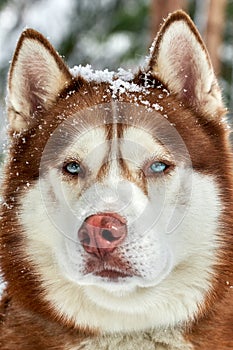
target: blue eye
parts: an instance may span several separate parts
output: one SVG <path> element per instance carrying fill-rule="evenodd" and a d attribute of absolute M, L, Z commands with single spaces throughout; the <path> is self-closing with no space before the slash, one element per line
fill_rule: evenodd
<path fill-rule="evenodd" d="M 168 165 L 162 162 L 157 161 L 157 162 L 152 163 L 150 167 L 150 168 L 153 173 L 155 173 L 159 174 L 164 172 L 168 167 Z"/>
<path fill-rule="evenodd" d="M 65 165 L 65 170 L 69 173 L 73 175 L 77 175 L 81 172 L 81 168 L 79 164 L 76 162 L 71 162 Z"/>

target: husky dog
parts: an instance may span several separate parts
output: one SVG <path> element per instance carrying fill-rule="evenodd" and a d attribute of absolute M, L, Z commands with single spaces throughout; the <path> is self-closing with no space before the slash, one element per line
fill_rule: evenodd
<path fill-rule="evenodd" d="M 170 15 L 162 26 L 152 47 L 144 68 L 133 74 L 120 69 L 117 73 L 92 71 L 90 67 L 77 67 L 70 71 L 47 40 L 39 33 L 31 29 L 24 30 L 20 38 L 11 65 L 8 84 L 9 150 L 4 170 L 1 218 L 1 268 L 6 287 L 2 298 L 0 316 L 0 350 L 95 350 L 137 350 L 216 350 L 233 349 L 233 216 L 232 155 L 228 139 L 229 129 L 224 118 L 226 111 L 207 51 L 193 23 L 184 12 L 178 11 Z"/>

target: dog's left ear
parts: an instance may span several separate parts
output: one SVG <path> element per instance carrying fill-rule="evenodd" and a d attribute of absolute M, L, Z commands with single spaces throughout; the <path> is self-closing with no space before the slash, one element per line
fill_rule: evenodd
<path fill-rule="evenodd" d="M 32 29 L 27 29 L 22 34 L 18 42 L 11 65 L 8 82 L 8 114 L 11 130 L 19 132 L 31 128 L 37 123 L 40 116 L 44 111 L 48 110 L 58 97 L 60 92 L 71 82 L 72 77 L 67 67 L 61 58 L 46 38 L 36 31 Z"/>
<path fill-rule="evenodd" d="M 216 114 L 223 112 L 224 110 L 220 91 L 207 50 L 195 26 L 187 14 L 182 11 L 177 11 L 169 16 L 162 26 L 151 50 L 151 55 L 149 63 L 149 70 L 156 76 L 166 84 L 171 92 L 176 94 L 185 104 L 193 107 L 199 111 L 209 114 L 211 118 Z"/>

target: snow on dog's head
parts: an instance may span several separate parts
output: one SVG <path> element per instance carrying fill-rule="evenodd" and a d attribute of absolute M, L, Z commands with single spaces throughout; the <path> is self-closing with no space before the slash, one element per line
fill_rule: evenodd
<path fill-rule="evenodd" d="M 229 158 L 225 138 L 225 126 L 222 116 L 224 112 L 218 86 L 203 43 L 187 16 L 179 12 L 170 17 L 162 28 L 154 45 L 147 66 L 136 74 L 122 74 L 122 70 L 115 74 L 106 71 L 102 74 L 78 67 L 70 72 L 50 44 L 38 32 L 26 30 L 19 41 L 10 71 L 8 103 L 12 144 L 5 171 L 4 204 L 2 213 L 3 243 L 3 270 L 11 291 L 18 290 L 19 301 L 40 312 L 46 312 L 66 323 L 112 332 L 172 326 L 191 321 L 205 310 L 206 305 L 214 300 L 213 288 L 223 263 L 221 253 L 226 234 L 218 235 L 224 208 L 220 200 L 229 179 L 222 157 Z M 13 257 L 7 260 L 7 254 Z"/>

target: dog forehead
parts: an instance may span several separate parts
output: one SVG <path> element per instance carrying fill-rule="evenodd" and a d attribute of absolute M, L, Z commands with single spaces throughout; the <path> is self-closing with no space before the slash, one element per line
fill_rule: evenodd
<path fill-rule="evenodd" d="M 100 126 L 90 127 L 75 137 L 70 144 L 65 150 L 62 156 L 68 159 L 77 159 L 84 162 L 93 168 L 99 168 L 103 162 L 111 162 L 119 158 L 123 158 L 125 160 L 141 166 L 144 162 L 144 161 L 153 157 L 160 159 L 170 159 L 171 155 L 168 149 L 157 139 L 144 128 L 136 126 L 123 125 L 118 123 L 113 123 L 106 126 Z"/>
<path fill-rule="evenodd" d="M 87 107 L 80 110 L 74 110 L 66 117 L 53 134 L 54 142 L 51 142 L 52 147 L 59 145 L 60 155 L 64 158 L 83 160 L 93 163 L 93 159 L 102 161 L 105 156 L 109 160 L 115 156 L 130 160 L 143 160 L 153 157 L 159 159 L 165 159 L 169 160 L 173 153 L 184 153 L 186 148 L 179 134 L 179 132 L 169 120 L 156 110 L 124 101 L 111 100 L 109 102 Z"/>
<path fill-rule="evenodd" d="M 89 128 L 85 130 L 77 136 L 74 135 L 74 139 L 69 148 L 69 151 L 75 151 L 75 150 L 84 155 L 88 155 L 89 153 L 94 151 L 104 144 L 106 141 L 106 130 L 103 126 L 99 126 L 95 127 L 96 126 L 92 127 L 89 127 Z"/>
<path fill-rule="evenodd" d="M 157 159 L 164 159 L 171 160 L 172 156 L 167 148 L 161 143 L 159 139 L 155 137 L 150 133 L 146 130 L 142 128 L 132 126 L 124 129 L 123 135 L 120 146 L 121 153 L 124 159 L 129 162 L 141 167 L 144 163 L 152 158 Z"/>
<path fill-rule="evenodd" d="M 123 138 L 122 136 L 123 145 L 129 145 L 129 143 L 131 143 L 136 146 L 137 145 L 150 152 L 153 152 L 156 145 L 156 148 L 160 148 L 161 151 L 164 151 L 164 147 L 159 142 L 159 140 L 154 138 L 151 133 L 141 127 L 134 126 L 130 126 L 126 128 L 125 128 L 123 132 Z"/>

